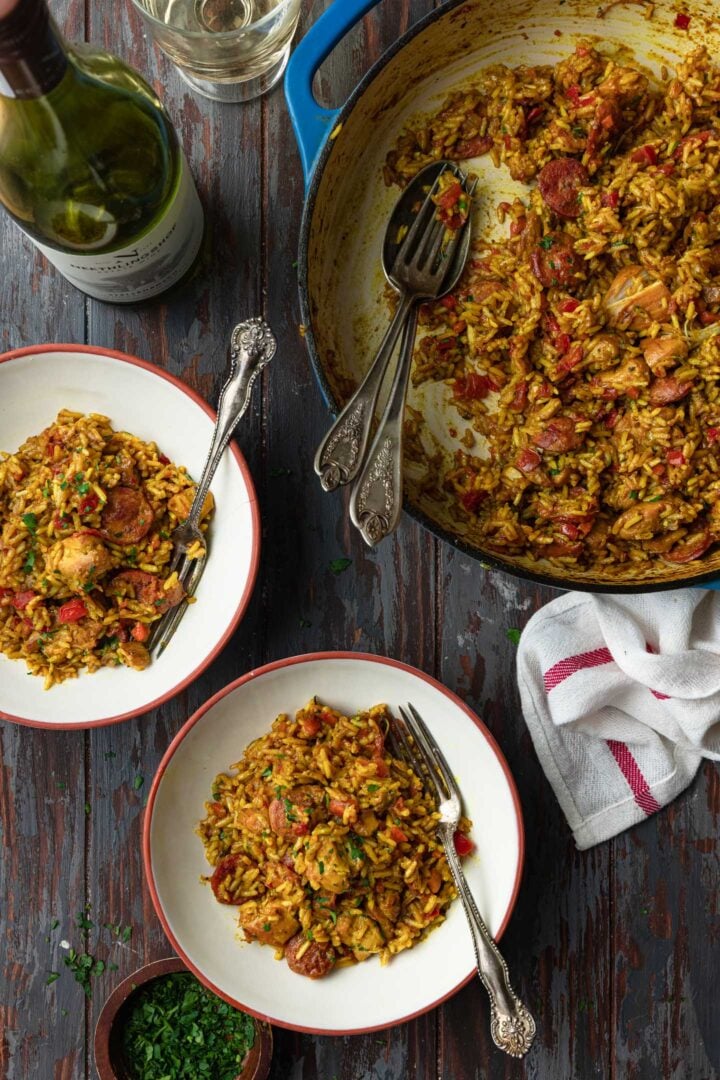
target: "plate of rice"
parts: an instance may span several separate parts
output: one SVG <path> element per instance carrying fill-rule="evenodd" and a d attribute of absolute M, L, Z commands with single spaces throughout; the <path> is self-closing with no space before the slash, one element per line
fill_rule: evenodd
<path fill-rule="evenodd" d="M 409 701 L 420 711 L 445 753 L 462 789 L 464 805 L 456 842 L 470 886 L 495 938 L 502 936 L 515 902 L 522 870 L 524 841 L 519 799 L 509 768 L 488 729 L 455 695 L 425 674 L 393 660 L 356 653 L 325 653 L 294 657 L 253 671 L 219 692 L 187 722 L 166 752 L 152 784 L 144 827 L 145 870 L 154 904 L 171 944 L 196 975 L 229 1003 L 280 1026 L 323 1034 L 348 1034 L 388 1027 L 432 1009 L 476 975 L 471 937 L 438 840 L 436 807 L 422 780 L 395 756 L 387 716 Z"/>
<path fill-rule="evenodd" d="M 68 728 L 110 723 L 150 710 L 179 692 L 212 661 L 237 626 L 252 591 L 259 557 L 259 514 L 248 466 L 234 445 L 224 456 L 202 513 L 209 553 L 205 574 L 169 649 L 155 660 L 148 648 L 154 626 L 167 610 L 184 601 L 183 589 L 170 569 L 173 530 L 187 515 L 211 440 L 215 416 L 209 406 L 182 382 L 146 362 L 117 352 L 74 345 L 47 345 L 0 355 L 0 717 L 25 724 Z"/>

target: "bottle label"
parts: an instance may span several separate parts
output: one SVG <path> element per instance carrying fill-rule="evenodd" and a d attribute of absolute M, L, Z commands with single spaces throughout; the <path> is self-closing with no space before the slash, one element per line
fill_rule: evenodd
<path fill-rule="evenodd" d="M 89 296 L 106 302 L 119 303 L 137 302 L 159 294 L 177 282 L 191 266 L 199 250 L 202 239 L 204 223 L 203 211 L 185 158 L 181 153 L 181 176 L 176 195 L 160 222 L 130 246 L 103 254 L 63 252 L 38 242 L 34 237 L 29 237 L 50 262 L 74 285 Z"/>

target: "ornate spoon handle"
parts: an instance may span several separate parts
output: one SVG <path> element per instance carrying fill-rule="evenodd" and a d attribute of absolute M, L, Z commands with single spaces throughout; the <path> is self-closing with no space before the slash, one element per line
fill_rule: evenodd
<path fill-rule="evenodd" d="M 403 497 L 402 480 L 403 432 L 404 411 L 417 325 L 417 304 L 413 304 L 405 326 L 400 358 L 398 362 L 388 400 L 368 455 L 352 491 L 350 503 L 350 517 L 369 546 L 373 546 L 395 530 L 401 514 Z"/>
<path fill-rule="evenodd" d="M 222 388 L 219 399 L 216 424 L 211 445 L 187 522 L 193 525 L 197 525 L 205 499 L 219 462 L 237 423 L 248 407 L 253 384 L 257 376 L 276 353 L 276 340 L 268 325 L 258 316 L 237 325 L 232 332 L 230 347 L 230 374 Z"/>
<path fill-rule="evenodd" d="M 331 491 L 352 481 L 360 468 L 368 442 L 380 389 L 399 335 L 407 318 L 413 299 L 408 293 L 402 293 L 396 312 L 379 348 L 378 352 L 359 388 L 350 399 L 318 448 L 314 463 L 314 468 L 325 491 Z"/>
<path fill-rule="evenodd" d="M 529 1011 L 512 989 L 507 965 L 481 917 L 466 881 L 454 845 L 452 830 L 442 832 L 443 842 L 450 870 L 457 888 L 472 934 L 478 974 L 488 994 L 491 1010 L 491 1035 L 497 1047 L 513 1057 L 523 1057 L 531 1047 L 536 1033 L 535 1021 Z"/>

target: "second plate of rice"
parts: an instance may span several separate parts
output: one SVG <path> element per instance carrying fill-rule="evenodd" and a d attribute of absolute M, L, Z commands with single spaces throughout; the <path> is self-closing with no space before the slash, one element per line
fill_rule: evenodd
<path fill-rule="evenodd" d="M 295 657 L 255 670 L 224 689 L 193 715 L 167 750 L 153 782 L 144 823 L 144 865 L 154 905 L 173 948 L 206 985 L 233 1005 L 280 1026 L 326 1034 L 342 1034 L 384 1028 L 430 1010 L 476 976 L 472 943 L 463 911 L 443 870 L 444 860 L 437 846 L 431 800 L 395 762 L 384 738 L 386 712 L 412 701 L 435 735 L 462 789 L 466 822 L 474 848 L 463 861 L 467 879 L 492 933 L 499 939 L 508 921 L 519 889 L 524 845 L 520 803 L 510 771 L 490 732 L 458 698 L 431 677 L 393 660 L 357 653 L 326 653 Z"/>

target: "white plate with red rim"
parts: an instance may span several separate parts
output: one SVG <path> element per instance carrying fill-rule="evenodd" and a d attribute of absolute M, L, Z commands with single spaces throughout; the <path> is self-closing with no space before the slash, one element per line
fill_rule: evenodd
<path fill-rule="evenodd" d="M 476 974 L 471 938 L 459 900 L 452 904 L 446 921 L 421 942 L 382 967 L 376 957 L 313 981 L 293 973 L 284 961 L 274 960 L 274 949 L 240 941 L 236 908 L 217 903 L 209 886 L 199 879 L 210 872 L 196 828 L 216 775 L 240 758 L 248 743 L 268 731 L 279 712 L 293 713 L 313 696 L 351 715 L 382 701 L 393 708 L 412 701 L 433 732 L 461 786 L 467 815 L 472 819 L 476 852 L 464 861 L 468 881 L 493 935 L 501 937 L 518 894 L 524 855 L 524 835 L 519 797 L 506 761 L 489 731 L 458 697 L 424 673 L 392 660 L 364 654 L 337 652 L 293 657 L 250 672 L 215 695 L 190 718 L 170 745 L 153 780 L 144 821 L 144 866 L 153 901 L 169 940 L 183 960 L 208 987 L 235 1006 L 283 1027 L 320 1034 L 349 1034 L 381 1029 L 410 1019 L 440 1004 Z"/>
<path fill-rule="evenodd" d="M 24 662 L 0 655 L 0 718 L 40 727 L 81 728 L 116 722 L 146 712 L 170 699 L 195 679 L 218 654 L 239 623 L 252 592 L 259 560 L 260 524 L 257 500 L 247 463 L 233 443 L 223 457 L 212 485 L 217 507 L 209 535 L 210 552 L 195 604 L 190 606 L 167 650 L 142 673 L 123 667 L 103 668 L 92 674 L 86 672 L 44 691 L 42 678 L 29 675 Z M 191 476 L 198 480 L 211 443 L 215 413 L 193 390 L 171 375 L 140 359 L 114 351 L 80 345 L 42 345 L 0 355 L 0 450 L 11 452 L 53 422 L 60 409 L 107 415 L 115 429 L 127 430 L 144 441 L 153 441 L 176 464 L 186 466 Z"/>

